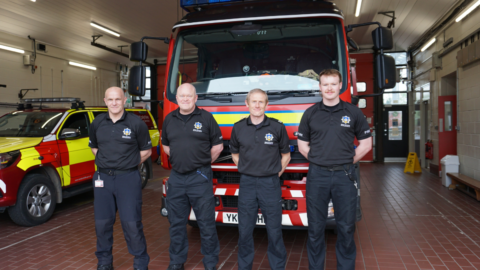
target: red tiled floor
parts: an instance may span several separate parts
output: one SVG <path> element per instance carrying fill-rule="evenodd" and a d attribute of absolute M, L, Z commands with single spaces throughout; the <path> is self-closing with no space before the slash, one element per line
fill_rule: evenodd
<path fill-rule="evenodd" d="M 480 269 L 480 203 L 458 191 L 451 191 L 440 185 L 440 178 L 427 173 L 412 175 L 403 173 L 403 164 L 362 164 L 361 174 L 363 219 L 357 224 L 355 237 L 357 248 L 356 270 L 389 269 L 451 269 Z M 11 222 L 7 214 L 0 214 L 0 247 L 1 269 L 96 269 L 96 259 L 94 255 L 96 241 L 93 220 L 93 194 L 85 194 L 67 200 L 58 207 L 52 219 L 45 224 L 33 228 L 18 227 Z M 159 214 L 161 190 L 161 177 L 168 176 L 169 172 L 155 166 L 156 179 L 151 181 L 144 190 L 143 221 L 148 248 L 151 258 L 150 269 L 166 270 L 169 261 L 168 248 L 169 243 L 168 220 Z M 308 270 L 308 262 L 306 246 L 307 232 L 303 230 L 284 230 L 283 234 L 287 252 L 287 270 Z M 220 261 L 217 267 L 224 270 L 237 269 L 237 229 L 233 227 L 218 227 L 218 234 L 221 246 Z M 127 249 L 118 218 L 114 228 L 115 243 L 113 248 L 115 269 L 131 269 L 133 260 Z M 190 247 L 186 269 L 203 269 L 199 230 L 189 227 L 188 232 Z M 256 229 L 254 233 L 256 255 L 253 269 L 269 269 L 267 253 L 268 242 L 264 229 Z M 327 248 L 326 269 L 336 269 L 335 241 L 337 236 L 328 230 L 326 234 Z"/>

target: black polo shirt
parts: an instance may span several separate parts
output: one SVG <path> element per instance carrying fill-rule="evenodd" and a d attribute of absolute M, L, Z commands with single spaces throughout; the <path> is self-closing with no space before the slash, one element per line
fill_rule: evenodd
<path fill-rule="evenodd" d="M 351 164 L 355 155 L 354 144 L 354 139 L 361 140 L 371 137 L 369 125 L 360 109 L 354 105 L 340 100 L 339 106 L 334 107 L 332 112 L 321 102 L 315 104 L 306 110 L 302 117 L 298 131 L 298 139 L 304 141 L 310 142 L 310 150 L 308 154 L 308 160 L 312 163 L 322 166 L 333 166 L 347 164 Z"/>
<path fill-rule="evenodd" d="M 233 125 L 230 143 L 230 149 L 231 153 L 239 154 L 238 170 L 240 173 L 258 177 L 276 175 L 282 170 L 281 159 L 281 153 L 289 153 L 290 151 L 288 134 L 283 123 L 275 119 L 266 117 L 259 127 L 252 123 L 250 117 L 241 120 Z"/>
<path fill-rule="evenodd" d="M 152 149 L 151 140 L 147 126 L 142 119 L 132 113 L 124 111 L 122 116 L 117 122 L 113 123 L 108 113 L 101 114 L 96 117 L 90 126 L 89 135 L 89 147 L 99 149 L 96 155 L 95 162 L 98 168 L 107 169 L 126 170 L 138 166 L 141 160 L 140 155 L 140 151 Z"/>
<path fill-rule="evenodd" d="M 163 123 L 161 141 L 163 145 L 170 147 L 170 155 L 169 159 L 174 170 L 180 173 L 185 173 L 199 168 L 200 167 L 211 164 L 211 150 L 212 146 L 224 143 L 220 128 L 211 113 L 197 107 L 188 119 L 185 122 L 180 115 L 179 109 L 173 111 L 166 116 Z"/>

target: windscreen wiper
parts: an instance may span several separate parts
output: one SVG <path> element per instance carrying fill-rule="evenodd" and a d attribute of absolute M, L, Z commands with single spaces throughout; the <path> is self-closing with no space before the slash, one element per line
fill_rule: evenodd
<path fill-rule="evenodd" d="M 292 96 L 309 96 L 312 94 L 319 93 L 319 90 L 268 90 L 270 91 L 266 91 L 267 95 L 280 95 L 295 94 Z"/>
<path fill-rule="evenodd" d="M 248 92 L 208 92 L 204 93 L 197 93 L 198 96 L 204 96 L 202 97 L 211 96 L 230 96 L 239 95 L 248 94 Z"/>

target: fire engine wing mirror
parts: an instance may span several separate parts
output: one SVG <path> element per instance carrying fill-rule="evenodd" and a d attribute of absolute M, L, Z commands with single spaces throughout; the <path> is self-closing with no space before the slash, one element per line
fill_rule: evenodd
<path fill-rule="evenodd" d="M 379 27 L 372 31 L 372 36 L 374 47 L 377 50 L 389 50 L 393 48 L 393 38 L 391 29 L 389 29 L 385 27 Z"/>
<path fill-rule="evenodd" d="M 66 128 L 62 130 L 60 135 L 59 138 L 60 139 L 67 139 L 76 138 L 80 137 L 81 134 L 79 130 L 74 128 Z"/>
<path fill-rule="evenodd" d="M 144 96 L 145 94 L 146 69 L 146 67 L 142 66 L 135 66 L 130 69 L 128 81 L 128 91 L 130 95 L 139 96 Z"/>
<path fill-rule="evenodd" d="M 130 50 L 129 57 L 131 61 L 146 61 L 148 52 L 148 46 L 145 42 L 141 41 L 137 42 L 135 42 L 130 45 Z"/>
<path fill-rule="evenodd" d="M 396 84 L 396 70 L 395 61 L 393 57 L 388 55 L 381 54 L 377 55 L 375 60 L 376 70 L 377 85 L 379 89 L 387 89 L 394 88 Z"/>
<path fill-rule="evenodd" d="M 145 86 L 146 72 L 146 68 L 142 66 L 142 62 L 146 61 L 148 52 L 148 45 L 142 40 L 147 39 L 163 40 L 165 44 L 169 44 L 170 40 L 168 38 L 160 37 L 151 37 L 145 36 L 139 42 L 135 42 L 130 45 L 130 52 L 129 57 L 131 61 L 139 61 L 139 65 L 131 68 L 129 73 L 128 84 L 128 90 L 129 94 L 136 96 L 145 96 Z"/>
<path fill-rule="evenodd" d="M 349 46 L 354 50 L 352 51 L 357 51 L 359 50 L 359 46 L 358 45 L 353 39 L 348 36 L 347 37 L 347 42 Z"/>
<path fill-rule="evenodd" d="M 256 24 L 246 24 L 242 25 L 236 25 L 231 28 L 230 32 L 235 35 L 241 36 L 245 36 L 254 34 L 261 30 L 262 29 L 262 25 Z"/>

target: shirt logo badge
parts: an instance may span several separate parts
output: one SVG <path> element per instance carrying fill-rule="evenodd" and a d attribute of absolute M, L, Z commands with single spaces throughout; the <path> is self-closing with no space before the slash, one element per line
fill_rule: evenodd
<path fill-rule="evenodd" d="M 198 122 L 195 122 L 194 127 L 196 128 L 192 131 L 197 132 L 202 132 L 201 127 L 202 129 L 202 123 Z"/>
<path fill-rule="evenodd" d="M 341 120 L 342 122 L 341 126 L 346 127 L 350 127 L 350 125 L 349 124 L 351 120 L 350 121 L 350 117 L 346 116 L 343 116 Z"/>
<path fill-rule="evenodd" d="M 271 133 L 267 133 L 265 136 L 266 141 L 265 144 L 273 144 L 273 142 L 272 142 L 274 137 Z"/>
<path fill-rule="evenodd" d="M 122 136 L 122 138 L 129 139 L 131 139 L 130 134 L 131 136 L 131 130 L 129 128 L 125 128 L 123 131 L 124 136 Z"/>

